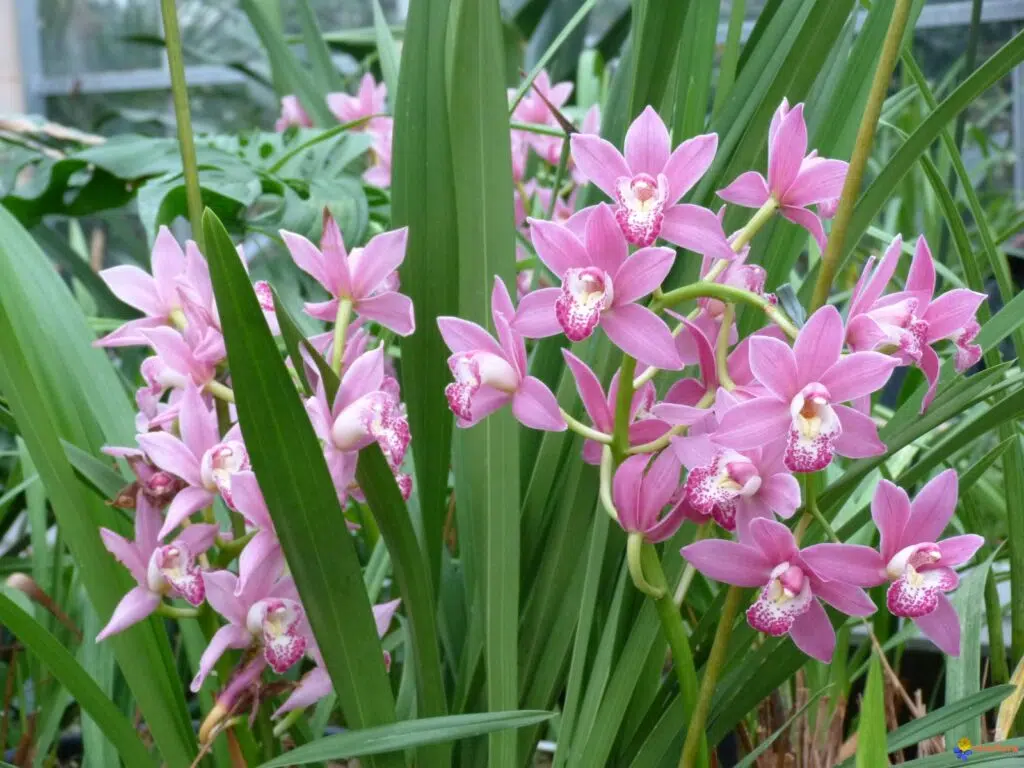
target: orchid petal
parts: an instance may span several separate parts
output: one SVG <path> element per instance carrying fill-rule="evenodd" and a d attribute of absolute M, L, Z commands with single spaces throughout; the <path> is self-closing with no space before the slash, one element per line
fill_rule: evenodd
<path fill-rule="evenodd" d="M 807 146 L 807 129 L 803 114 L 803 104 L 799 104 L 784 116 L 769 145 L 768 160 L 768 184 L 774 196 L 781 200 L 796 178 L 806 154 Z"/>
<path fill-rule="evenodd" d="M 612 282 L 615 294 L 614 301 L 616 305 L 635 302 L 661 286 L 672 267 L 676 254 L 673 249 L 662 247 L 649 247 L 640 249 L 623 262 L 614 276 Z"/>
<path fill-rule="evenodd" d="M 645 364 L 665 370 L 679 370 L 682 366 L 675 348 L 674 339 L 664 321 L 648 309 L 637 304 L 624 304 L 602 313 L 601 325 L 612 342 L 625 352 Z"/>
<path fill-rule="evenodd" d="M 600 203 L 586 221 L 584 236 L 584 242 L 589 262 L 610 275 L 615 275 L 620 272 L 629 255 L 628 244 L 611 208 L 606 204 Z M 613 283 L 618 293 L 618 285 Z"/>
<path fill-rule="evenodd" d="M 736 255 L 729 245 L 720 220 L 708 209 L 696 205 L 683 204 L 671 206 L 665 210 L 660 236 L 665 240 L 691 251 L 720 259 L 734 259 Z"/>
<path fill-rule="evenodd" d="M 159 538 L 163 539 L 193 514 L 212 504 L 216 498 L 216 494 L 196 486 L 189 486 L 178 492 L 168 508 L 167 513 L 159 533 Z"/>
<path fill-rule="evenodd" d="M 827 244 L 827 240 L 820 217 L 808 209 L 784 205 L 780 209 L 780 214 L 785 218 L 803 228 L 813 236 L 820 251 L 825 252 Z"/>
<path fill-rule="evenodd" d="M 843 160 L 825 159 L 801 170 L 785 194 L 785 206 L 804 207 L 840 197 L 849 165 Z"/>
<path fill-rule="evenodd" d="M 591 266 L 591 259 L 582 242 L 565 227 L 551 222 L 529 218 L 531 241 L 540 260 L 561 279 L 567 270 L 576 267 Z M 589 218 L 587 227 L 589 231 Z"/>
<path fill-rule="evenodd" d="M 876 488 L 871 504 L 872 518 L 881 535 L 880 555 L 884 563 L 888 563 L 896 553 L 905 547 L 913 533 L 906 531 L 911 512 L 910 501 L 905 490 L 886 480 L 882 480 Z"/>
<path fill-rule="evenodd" d="M 281 229 L 279 233 L 296 265 L 312 277 L 325 288 L 329 290 L 328 285 L 331 282 L 324 267 L 324 256 L 317 247 L 304 236 Z"/>
<path fill-rule="evenodd" d="M 411 299 L 404 294 L 393 291 L 386 291 L 370 297 L 361 299 L 355 305 L 356 312 L 362 317 L 376 322 L 403 337 L 411 335 L 415 330 L 415 320 L 413 303 Z"/>
<path fill-rule="evenodd" d="M 759 208 L 770 198 L 770 192 L 766 181 L 762 175 L 754 171 L 749 171 L 742 174 L 724 189 L 718 190 L 717 195 L 727 202 L 750 208 Z"/>
<path fill-rule="evenodd" d="M 562 333 L 562 328 L 557 318 L 555 310 L 555 303 L 561 293 L 561 288 L 543 288 L 531 292 L 523 296 L 520 302 L 512 324 L 513 329 L 527 338 L 534 339 L 545 338 Z"/>
<path fill-rule="evenodd" d="M 154 612 L 161 601 L 161 596 L 141 586 L 137 586 L 129 591 L 121 600 L 116 607 L 109 621 L 96 637 L 96 642 L 100 642 L 108 637 L 121 632 L 135 624 L 144 620 Z"/>
<path fill-rule="evenodd" d="M 570 138 L 571 153 L 575 165 L 589 181 L 611 198 L 615 199 L 617 178 L 628 177 L 633 175 L 621 153 L 609 142 L 594 135 L 575 133 Z"/>
<path fill-rule="evenodd" d="M 959 618 L 952 604 L 945 595 L 939 594 L 937 607 L 931 613 L 914 618 L 915 623 L 924 635 L 930 639 L 943 653 L 953 657 L 958 657 L 960 653 L 960 644 L 961 630 Z"/>
<path fill-rule="evenodd" d="M 756 587 L 764 585 L 769 579 L 774 564 L 757 548 L 738 542 L 716 539 L 705 539 L 682 548 L 681 555 L 700 572 L 707 577 L 721 582 L 743 587 Z"/>
<path fill-rule="evenodd" d="M 741 403 L 726 413 L 717 430 L 711 436 L 715 442 L 740 450 L 745 450 L 755 448 L 778 439 L 787 435 L 791 419 L 788 403 L 782 402 L 773 397 L 761 397 Z"/>
<path fill-rule="evenodd" d="M 155 465 L 179 477 L 194 486 L 201 486 L 202 482 L 198 458 L 189 450 L 181 440 L 166 432 L 153 432 L 138 435 L 137 439 L 140 446 Z"/>
<path fill-rule="evenodd" d="M 482 327 L 469 321 L 457 317 L 439 316 L 437 322 L 441 336 L 453 354 L 482 350 L 498 356 L 503 356 L 503 351 L 495 339 Z"/>
<path fill-rule="evenodd" d="M 796 560 L 798 554 L 796 543 L 792 533 L 786 526 L 774 520 L 760 518 L 751 522 L 750 531 L 752 540 L 764 554 L 767 560 L 776 565 L 784 562 Z"/>
<path fill-rule="evenodd" d="M 847 615 L 860 617 L 872 615 L 877 609 L 870 597 L 859 587 L 843 581 L 817 581 L 814 586 L 815 595 Z"/>
<path fill-rule="evenodd" d="M 566 423 L 560 412 L 557 400 L 547 386 L 536 377 L 526 376 L 512 398 L 512 411 L 516 418 L 526 426 L 534 429 L 558 432 L 567 430 Z"/>
<path fill-rule="evenodd" d="M 821 579 L 843 582 L 860 587 L 875 587 L 888 581 L 885 568 L 886 563 L 875 549 L 861 545 L 830 543 L 823 543 L 804 548 L 800 553 L 801 558 Z"/>
<path fill-rule="evenodd" d="M 899 362 L 896 358 L 876 352 L 858 352 L 842 358 L 821 375 L 819 381 L 828 389 L 832 403 L 847 402 L 873 393 L 884 387 Z"/>
<path fill-rule="evenodd" d="M 801 380 L 807 382 L 819 381 L 826 371 L 840 360 L 844 335 L 842 319 L 834 306 L 826 305 L 813 313 L 801 330 L 794 344 L 793 350 Z"/>
<path fill-rule="evenodd" d="M 887 449 L 878 436 L 877 426 L 871 418 L 850 407 L 841 405 L 832 406 L 843 430 L 835 442 L 834 448 L 836 453 L 847 458 L 865 458 L 884 454 Z"/>
<path fill-rule="evenodd" d="M 626 161 L 631 171 L 630 176 L 643 173 L 655 176 L 662 172 L 670 157 L 670 140 L 668 131 L 664 123 L 653 107 L 648 105 L 629 127 L 624 140 L 624 152 Z"/>
<path fill-rule="evenodd" d="M 408 226 L 395 230 L 381 233 L 371 238 L 361 251 L 355 251 L 350 255 L 349 267 L 351 275 L 352 289 L 355 298 L 364 298 L 380 286 L 390 274 L 402 264 L 405 258 L 408 236 Z"/>
<path fill-rule="evenodd" d="M 936 278 L 936 273 L 932 255 L 925 237 L 921 235 L 918 239 L 906 283 L 906 291 L 912 293 L 918 299 L 920 306 L 924 307 L 931 303 L 934 293 Z"/>
<path fill-rule="evenodd" d="M 244 649 L 253 643 L 253 637 L 244 627 L 230 624 L 220 628 L 211 638 L 200 659 L 197 673 L 190 684 L 190 690 L 194 693 L 198 693 L 206 679 L 213 670 L 216 664 L 226 651 L 230 649 Z"/>
<path fill-rule="evenodd" d="M 793 475 L 786 473 L 777 473 L 764 479 L 757 495 L 773 512 L 787 519 L 793 515 L 801 503 L 801 492 L 799 483 Z"/>
<path fill-rule="evenodd" d="M 911 510 L 908 528 L 917 542 L 936 542 L 954 514 L 958 496 L 958 476 L 955 470 L 949 469 L 937 475 L 923 487 L 911 503 Z"/>
<path fill-rule="evenodd" d="M 613 499 L 619 522 L 623 529 L 629 532 L 643 532 L 643 523 L 641 515 L 640 497 L 644 473 L 649 458 L 645 455 L 637 455 L 626 458 L 614 473 L 612 489 Z"/>
<path fill-rule="evenodd" d="M 600 382 L 590 367 L 568 350 L 563 348 L 562 354 L 573 376 L 582 402 L 594 426 L 601 431 L 610 432 L 613 427 L 613 418 Z"/>
<path fill-rule="evenodd" d="M 102 270 L 98 274 L 114 295 L 124 303 L 152 317 L 161 317 L 167 314 L 168 308 L 164 306 L 159 294 L 153 277 L 140 268 L 129 265 L 121 265 Z"/>
<path fill-rule="evenodd" d="M 938 542 L 942 559 L 936 564 L 945 567 L 954 567 L 968 562 L 985 542 L 984 538 L 975 534 L 965 534 L 951 537 Z"/>
<path fill-rule="evenodd" d="M 755 378 L 763 385 L 779 400 L 788 403 L 799 391 L 803 382 L 794 353 L 787 344 L 770 337 L 753 337 L 750 342 L 749 358 L 751 370 Z"/>
<path fill-rule="evenodd" d="M 674 150 L 661 171 L 668 179 L 670 187 L 666 205 L 671 206 L 678 202 L 681 197 L 688 192 L 705 173 L 713 161 L 717 150 L 718 142 L 718 134 L 713 133 L 696 136 L 683 142 Z"/>
<path fill-rule="evenodd" d="M 817 600 L 812 600 L 809 609 L 795 619 L 789 631 L 790 636 L 796 646 L 806 654 L 824 663 L 829 663 L 833 657 L 836 641 L 835 631 L 824 610 Z"/>
<path fill-rule="evenodd" d="M 941 295 L 930 304 L 922 317 L 928 324 L 927 338 L 929 342 L 949 337 L 965 326 L 969 321 L 974 319 L 978 308 L 987 297 L 986 294 L 964 289 L 954 289 Z"/>

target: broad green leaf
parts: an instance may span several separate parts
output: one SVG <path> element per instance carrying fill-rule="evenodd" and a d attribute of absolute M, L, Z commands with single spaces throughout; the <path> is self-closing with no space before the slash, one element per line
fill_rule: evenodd
<path fill-rule="evenodd" d="M 550 719 L 554 713 L 541 711 L 509 711 L 418 719 L 384 726 L 362 729 L 323 738 L 288 752 L 276 759 L 263 764 L 258 768 L 281 768 L 321 761 L 346 759 L 396 752 L 425 745 L 452 741 L 508 729 L 519 728 Z"/>
<path fill-rule="evenodd" d="M 80 477 L 92 486 L 104 500 L 111 500 L 117 497 L 118 493 L 125 488 L 127 482 L 119 472 L 115 470 L 112 459 L 106 462 L 66 441 L 62 441 L 68 462 L 72 465 Z"/>
<path fill-rule="evenodd" d="M 252 462 L 283 549 L 348 723 L 357 728 L 393 722 L 394 704 L 358 560 L 321 447 L 265 320 L 245 269 L 226 231 L 213 213 L 207 209 L 203 221 L 212 281 L 224 332 L 240 424 Z M 380 759 L 380 765 L 398 764 L 396 758 Z"/>
<path fill-rule="evenodd" d="M 272 293 L 274 309 L 281 331 L 281 336 L 295 372 L 306 394 L 311 396 L 314 392 L 307 378 L 300 349 L 301 346 L 306 339 L 298 327 L 287 308 L 282 301 L 276 290 L 272 288 Z"/>
<path fill-rule="evenodd" d="M 678 40 L 675 69 L 676 77 L 674 98 L 675 102 L 674 118 L 671 122 L 673 142 L 677 144 L 703 132 L 707 117 L 711 88 L 711 82 L 719 14 L 719 7 L 713 3 L 689 2 L 686 6 L 686 18 L 682 34 Z"/>
<path fill-rule="evenodd" d="M 878 768 L 889 765 L 887 756 L 886 737 L 885 694 L 881 663 L 877 656 L 872 654 L 866 686 L 860 709 L 857 748 L 855 763 L 857 768 Z"/>
<path fill-rule="evenodd" d="M 526 81 L 530 83 L 539 71 L 546 68 L 554 83 L 570 76 L 584 47 L 587 29 L 585 22 L 590 11 L 597 4 L 597 0 L 550 0 L 536 28 L 531 35 L 525 51 L 525 61 L 530 73 Z"/>

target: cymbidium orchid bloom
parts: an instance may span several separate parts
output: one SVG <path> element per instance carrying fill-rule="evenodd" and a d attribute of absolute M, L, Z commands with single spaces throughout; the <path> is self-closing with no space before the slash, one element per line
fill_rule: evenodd
<path fill-rule="evenodd" d="M 860 586 L 871 587 L 890 582 L 887 594 L 887 607 L 893 615 L 912 619 L 922 632 L 945 653 L 952 656 L 959 656 L 961 628 L 958 616 L 946 594 L 958 586 L 959 579 L 953 568 L 969 561 L 984 542 L 983 537 L 973 534 L 958 535 L 940 540 L 940 536 L 952 517 L 958 499 L 958 476 L 951 468 L 939 474 L 924 486 L 912 502 L 905 490 L 883 479 L 877 487 L 872 502 L 872 517 L 881 535 L 880 552 L 867 547 L 855 547 L 856 559 L 848 558 L 846 562 L 835 560 L 836 544 L 819 544 L 804 551 L 808 561 L 824 578 L 841 578 Z"/>
<path fill-rule="evenodd" d="M 178 291 L 178 282 L 186 277 L 186 258 L 181 247 L 166 226 L 161 226 L 154 242 L 151 257 L 152 275 L 138 267 L 130 265 L 121 265 L 102 270 L 98 274 L 118 299 L 143 313 L 144 317 L 127 322 L 106 336 L 94 342 L 97 347 L 115 347 L 145 345 L 149 343 L 142 331 L 171 324 L 171 315 L 181 309 L 181 301 Z"/>
<path fill-rule="evenodd" d="M 309 128 L 313 125 L 311 118 L 310 118 L 296 95 L 286 95 L 281 98 L 281 114 L 275 123 L 274 129 L 278 132 L 282 132 L 292 125 Z"/>
<path fill-rule="evenodd" d="M 511 117 L 513 121 L 529 124 L 560 127 L 552 108 L 561 111 L 572 93 L 574 87 L 573 83 L 566 81 L 552 85 L 549 75 L 546 70 L 541 70 L 526 93 L 514 109 Z M 532 147 L 537 154 L 553 165 L 557 165 L 560 158 L 562 139 L 558 137 L 524 131 L 512 131 L 513 136 L 518 135 L 525 146 Z M 508 94 L 510 100 L 515 97 L 516 89 L 509 89 Z"/>
<path fill-rule="evenodd" d="M 836 638 L 832 625 L 819 600 L 823 600 L 841 612 L 853 616 L 868 616 L 875 612 L 875 606 L 863 590 L 841 578 L 826 579 L 804 558 L 807 549 L 800 550 L 788 528 L 773 520 L 758 518 L 750 521 L 749 538 L 738 542 L 706 538 L 681 549 L 682 556 L 708 578 L 741 587 L 762 587 L 757 599 L 747 612 L 747 620 L 752 628 L 773 636 L 789 634 L 794 643 L 805 653 L 823 662 L 829 662 L 833 656 Z M 832 554 L 837 574 L 844 563 L 857 564 L 860 555 L 856 548 L 836 544 Z"/>
<path fill-rule="evenodd" d="M 378 118 L 370 122 L 367 131 L 372 138 L 370 150 L 370 166 L 363 174 L 362 178 L 366 183 L 385 189 L 391 186 L 392 147 L 393 137 L 393 118 Z"/>
<path fill-rule="evenodd" d="M 415 329 L 412 301 L 395 289 L 392 275 L 405 259 L 408 228 L 382 233 L 372 238 L 364 248 L 356 248 L 347 254 L 341 232 L 332 216 L 325 211 L 323 222 L 322 252 L 303 236 L 282 230 L 281 235 L 295 263 L 325 288 L 332 297 L 329 301 L 305 304 L 306 312 L 313 317 L 331 322 L 335 321 L 340 300 L 348 300 L 358 315 L 376 322 L 402 336 L 410 335 Z"/>
<path fill-rule="evenodd" d="M 137 493 L 145 494 L 149 502 L 158 508 L 165 507 L 184 486 L 183 480 L 168 472 L 157 468 L 146 456 L 143 451 L 135 448 L 125 447 L 106 446 L 101 449 L 105 455 L 124 459 L 136 477 L 136 481 L 121 492 L 112 504 L 121 508 L 135 508 Z"/>
<path fill-rule="evenodd" d="M 556 399 L 547 386 L 537 378 L 528 375 L 525 344 L 520 333 L 512 329 L 506 313 L 510 302 L 505 284 L 496 276 L 492 297 L 492 317 L 500 343 L 479 325 L 456 317 L 441 316 L 437 320 L 442 337 L 452 353 L 447 362 L 455 380 L 445 387 L 445 394 L 458 426 L 464 428 L 471 427 L 506 404 L 511 404 L 513 415 L 523 424 L 534 429 L 550 431 L 563 431 L 567 428 Z"/>
<path fill-rule="evenodd" d="M 664 321 L 638 302 L 661 285 L 671 268 L 676 253 L 670 248 L 654 247 L 643 248 L 630 255 L 627 244 L 608 206 L 600 203 L 587 220 L 582 241 L 567 227 L 540 220 L 530 219 L 532 241 L 539 257 L 562 281 L 561 288 L 541 289 L 523 297 L 518 311 L 539 320 L 527 326 L 518 326 L 524 335 L 537 338 L 563 332 L 572 341 L 584 340 L 600 325 L 614 344 L 643 363 L 663 369 L 677 369 L 681 367 L 671 333 Z"/>
<path fill-rule="evenodd" d="M 684 510 L 677 504 L 667 512 L 662 514 L 678 488 L 681 465 L 673 450 L 664 450 L 652 462 L 649 455 L 643 454 L 628 457 L 616 470 L 613 481 L 613 498 L 619 523 L 628 534 L 640 534 L 645 540 L 654 543 L 664 541 L 674 535 L 684 520 Z"/>
<path fill-rule="evenodd" d="M 614 430 L 614 412 L 616 405 L 620 372 L 615 373 L 610 383 L 607 395 L 593 370 L 567 349 L 563 349 L 562 354 L 573 376 L 583 405 L 595 429 L 610 435 Z M 634 392 L 630 408 L 629 445 L 639 445 L 653 441 L 669 430 L 669 424 L 651 416 L 651 409 L 655 406 L 656 392 L 653 383 L 648 381 Z M 600 465 L 602 446 L 596 440 L 586 439 L 581 456 L 587 464 Z"/>
<path fill-rule="evenodd" d="M 137 585 L 122 598 L 109 621 L 96 638 L 98 642 L 143 620 L 156 611 L 165 596 L 183 598 L 193 605 L 202 604 L 205 594 L 204 583 L 196 558 L 212 546 L 218 530 L 216 525 L 197 524 L 187 527 L 171 544 L 161 545 L 158 530 L 161 519 L 159 509 L 141 492 L 137 498 L 135 517 L 135 540 L 131 542 L 107 528 L 100 528 L 100 534 L 104 545 L 111 554 L 130 571 Z"/>
<path fill-rule="evenodd" d="M 311 706 L 329 694 L 334 689 L 323 660 L 319 647 L 312 641 L 307 653 L 314 661 L 316 666 L 303 676 L 288 698 L 273 714 L 274 719 L 294 709 L 301 709 Z M 372 609 L 379 639 L 384 637 L 400 604 L 401 600 L 397 599 L 385 603 L 373 605 Z M 386 668 L 390 668 L 390 656 L 385 650 L 384 655 Z"/>
<path fill-rule="evenodd" d="M 878 437 L 876 425 L 870 418 L 843 403 L 869 395 L 885 385 L 898 361 L 876 352 L 860 352 L 841 357 L 844 332 L 842 321 L 835 307 L 825 306 L 816 311 L 801 330 L 793 348 L 778 339 L 762 336 L 751 337 L 749 351 L 750 367 L 756 379 L 768 391 L 765 395 L 740 403 L 726 413 L 712 438 L 719 444 L 739 450 L 748 450 L 782 439 L 786 439 L 785 466 L 794 472 L 813 472 L 826 468 L 836 453 L 853 459 L 882 454 L 886 449 Z"/>
<path fill-rule="evenodd" d="M 206 406 L 198 390 L 190 385 L 185 388 L 178 416 L 180 438 L 168 432 L 152 432 L 136 436 L 139 446 L 156 466 L 182 479 L 187 484 L 174 498 L 169 507 L 160 534 L 161 539 L 194 513 L 212 504 L 217 496 L 221 496 L 229 507 L 233 507 L 232 496 L 232 481 L 235 474 L 250 468 L 249 458 L 238 425 L 233 426 L 222 439 L 219 434 L 216 411 Z"/>
<path fill-rule="evenodd" d="M 279 571 L 253 562 L 254 571 L 243 574 L 245 588 L 238 590 L 239 577 L 227 570 L 207 571 L 202 574 L 207 600 L 212 608 L 228 622 L 214 634 L 200 659 L 197 673 L 189 687 L 197 693 L 220 657 L 229 649 L 244 649 L 254 645 L 262 647 L 264 657 L 276 673 L 284 672 L 303 657 L 308 643 L 309 629 L 292 577 L 278 578 Z"/>
<path fill-rule="evenodd" d="M 725 201 L 749 208 L 761 208 L 771 199 L 778 205 L 781 215 L 806 229 L 815 239 L 820 249 L 825 250 L 826 239 L 819 215 L 808 209 L 812 205 L 828 207 L 841 193 L 848 167 L 845 161 L 818 157 L 816 151 L 807 152 L 808 134 L 801 103 L 792 109 L 784 98 L 772 119 L 769 131 L 767 179 L 758 172 L 749 171 L 742 174 L 717 194 Z"/>
<path fill-rule="evenodd" d="M 876 350 L 895 356 L 901 363 L 919 366 L 930 384 L 921 407 L 922 413 L 933 400 L 938 382 L 940 360 L 932 345 L 946 338 L 956 345 L 955 363 L 957 372 L 964 372 L 979 361 L 982 349 L 973 342 L 980 328 L 975 318 L 976 310 L 986 298 L 985 294 L 965 289 L 954 289 L 934 298 L 936 276 L 932 255 L 923 235 L 919 237 L 904 291 L 883 295 L 895 272 L 902 249 L 902 238 L 897 234 L 876 269 L 872 269 L 873 259 L 869 261 L 854 290 L 850 303 L 846 340 L 853 351 Z"/>
<path fill-rule="evenodd" d="M 342 92 L 327 93 L 326 100 L 329 109 L 340 123 L 349 123 L 365 118 L 386 113 L 387 87 L 385 83 L 378 84 L 372 74 L 368 72 L 361 79 L 359 88 L 355 96 Z"/>
<path fill-rule="evenodd" d="M 718 140 L 716 134 L 701 135 L 687 140 L 673 151 L 667 129 L 655 110 L 648 106 L 628 129 L 624 143 L 625 157 L 609 142 L 594 135 L 573 134 L 571 138 L 572 158 L 580 173 L 615 201 L 614 218 L 629 242 L 640 247 L 650 246 L 660 237 L 686 249 L 723 259 L 731 259 L 735 255 L 728 244 L 721 223 L 714 213 L 702 207 L 678 202 L 704 174 L 714 158 Z"/>

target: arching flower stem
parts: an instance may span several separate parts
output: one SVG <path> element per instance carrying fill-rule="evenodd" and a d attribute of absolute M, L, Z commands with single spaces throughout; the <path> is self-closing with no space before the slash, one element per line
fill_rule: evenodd
<path fill-rule="evenodd" d="M 612 436 L 600 431 L 587 426 L 573 417 L 563 409 L 560 409 L 561 414 L 565 421 L 569 429 L 586 438 L 607 445 L 611 444 L 613 439 Z"/>
<path fill-rule="evenodd" d="M 348 326 L 350 322 L 352 313 L 352 303 L 350 299 L 341 298 L 338 302 L 337 314 L 335 322 L 332 349 L 331 369 L 336 374 L 340 375 L 341 364 Z"/>

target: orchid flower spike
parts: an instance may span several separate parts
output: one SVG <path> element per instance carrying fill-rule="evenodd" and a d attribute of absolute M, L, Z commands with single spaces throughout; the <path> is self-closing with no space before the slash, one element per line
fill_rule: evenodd
<path fill-rule="evenodd" d="M 865 547 L 856 547 L 852 557 L 843 562 L 834 557 L 838 544 L 820 544 L 805 550 L 806 560 L 825 578 L 840 578 L 860 586 L 871 587 L 890 582 L 887 594 L 887 606 L 893 615 L 912 619 L 922 632 L 945 653 L 952 656 L 959 656 L 961 630 L 958 616 L 946 594 L 958 586 L 959 579 L 953 568 L 968 562 L 985 541 L 982 537 L 974 534 L 958 535 L 939 540 L 952 517 L 958 500 L 958 476 L 952 468 L 939 474 L 924 486 L 912 502 L 903 489 L 883 479 L 877 487 L 872 502 L 872 517 L 881 535 L 880 551 Z"/>
<path fill-rule="evenodd" d="M 339 300 L 347 300 L 360 316 L 376 322 L 402 336 L 410 335 L 415 329 L 412 301 L 398 291 L 394 274 L 405 258 L 408 228 L 382 233 L 372 238 L 365 247 L 346 252 L 341 232 L 330 213 L 324 212 L 322 251 L 301 235 L 281 230 L 281 235 L 295 263 L 325 288 L 332 297 L 329 301 L 305 304 L 305 310 L 311 317 L 331 322 L 336 319 Z"/>
<path fill-rule="evenodd" d="M 641 247 L 652 245 L 659 237 L 684 248 L 720 259 L 731 259 L 735 256 L 726 239 L 721 223 L 714 213 L 702 207 L 678 202 L 709 169 L 717 150 L 718 138 L 716 134 L 701 135 L 685 141 L 672 151 L 667 127 L 654 109 L 648 106 L 628 129 L 624 143 L 625 157 L 609 142 L 594 135 L 575 133 L 571 138 L 572 159 L 580 174 L 598 187 L 615 202 L 614 218 L 629 243 Z"/>
<path fill-rule="evenodd" d="M 717 194 L 725 201 L 749 208 L 760 208 L 770 199 L 774 200 L 783 216 L 807 230 L 816 240 L 820 249 L 824 252 L 826 239 L 820 217 L 808 208 L 813 204 L 828 210 L 833 201 L 840 196 L 849 164 L 843 161 L 818 157 L 816 151 L 807 152 L 808 138 L 802 103 L 791 109 L 788 100 L 784 99 L 772 118 L 769 134 L 767 181 L 760 173 L 749 171 L 742 174 Z"/>
<path fill-rule="evenodd" d="M 563 431 L 567 428 L 556 399 L 548 387 L 538 379 L 528 375 L 525 344 L 521 335 L 512 328 L 502 309 L 508 296 L 507 287 L 496 276 L 492 297 L 492 317 L 500 343 L 479 325 L 456 317 L 439 317 L 437 321 L 442 336 L 452 353 L 447 362 L 455 378 L 444 390 L 459 427 L 471 427 L 506 404 L 511 403 L 513 414 L 524 425 L 537 430 Z"/>
<path fill-rule="evenodd" d="M 212 546 L 218 531 L 217 525 L 196 524 L 188 527 L 170 544 L 161 546 L 158 531 L 160 523 L 160 511 L 149 500 L 145 494 L 140 493 L 137 498 L 135 518 L 135 541 L 129 541 L 111 530 L 101 527 L 100 534 L 104 545 L 131 573 L 137 584 L 120 601 L 109 621 L 97 636 L 97 642 L 122 631 L 146 618 L 156 611 L 165 596 L 180 597 L 197 606 L 203 602 L 205 595 L 204 583 L 196 558 Z"/>
<path fill-rule="evenodd" d="M 940 360 L 932 345 L 949 338 L 956 346 L 955 366 L 961 374 L 979 361 L 983 350 L 973 341 L 981 328 L 975 318 L 978 307 L 987 298 L 985 294 L 965 289 L 954 289 L 934 298 L 936 275 L 931 252 L 924 236 L 918 238 L 905 289 L 888 295 L 882 295 L 895 272 L 902 249 L 902 238 L 897 234 L 876 268 L 872 270 L 873 260 L 869 261 L 855 288 L 850 302 L 846 341 L 853 351 L 875 350 L 894 355 L 903 365 L 917 365 L 926 376 L 929 386 L 921 407 L 922 414 L 933 400 L 938 383 Z"/>
<path fill-rule="evenodd" d="M 642 454 L 629 457 L 617 468 L 613 481 L 613 498 L 619 523 L 627 533 L 640 535 L 649 542 L 658 543 L 666 540 L 676 533 L 684 519 L 684 510 L 680 505 L 676 505 L 666 513 L 662 513 L 678 489 L 681 465 L 673 450 L 664 450 L 649 464 L 649 455 Z"/>
<path fill-rule="evenodd" d="M 540 220 L 530 219 L 532 241 L 539 257 L 562 281 L 561 288 L 541 289 L 523 297 L 519 311 L 541 320 L 521 329 L 524 335 L 540 338 L 562 332 L 572 341 L 586 340 L 600 324 L 614 344 L 643 363 L 662 369 L 676 370 L 681 367 L 671 333 L 664 321 L 638 302 L 661 285 L 674 263 L 675 251 L 664 247 L 642 248 L 629 256 L 628 246 L 608 205 L 599 204 L 587 220 L 582 240 L 567 227 Z"/>
<path fill-rule="evenodd" d="M 206 406 L 198 390 L 193 386 L 187 386 L 184 391 L 178 416 L 180 439 L 168 432 L 152 432 L 136 436 L 139 445 L 155 466 L 180 478 L 186 483 L 186 487 L 179 491 L 171 503 L 159 534 L 162 539 L 194 513 L 212 504 L 218 493 L 229 507 L 233 508 L 232 481 L 235 474 L 251 467 L 238 424 L 234 425 L 221 439 L 218 429 L 216 412 Z"/>
<path fill-rule="evenodd" d="M 843 322 L 834 306 L 825 306 L 816 311 L 801 330 L 793 348 L 778 339 L 762 336 L 751 337 L 749 352 L 750 367 L 757 381 L 767 389 L 767 394 L 739 404 L 726 413 L 712 439 L 721 445 L 738 450 L 753 449 L 781 439 L 786 439 L 784 462 L 787 469 L 796 472 L 813 472 L 826 468 L 836 453 L 853 459 L 883 454 L 886 446 L 879 440 L 876 424 L 869 417 L 842 403 L 869 395 L 885 385 L 898 361 L 876 352 L 859 352 L 841 358 L 844 333 Z"/>
<path fill-rule="evenodd" d="M 706 577 L 737 586 L 761 588 L 758 598 L 747 612 L 748 624 L 757 630 L 773 636 L 789 635 L 798 648 L 811 657 L 827 663 L 833 656 L 836 638 L 832 625 L 819 600 L 823 600 L 841 612 L 853 616 L 868 616 L 875 612 L 875 606 L 863 590 L 841 579 L 826 579 L 803 557 L 808 550 L 799 550 L 791 532 L 783 524 L 760 517 L 750 523 L 748 540 L 739 542 L 706 538 L 681 549 L 684 558 Z M 835 545 L 833 555 L 837 563 L 858 562 L 859 552 L 848 550 L 848 545 Z"/>

